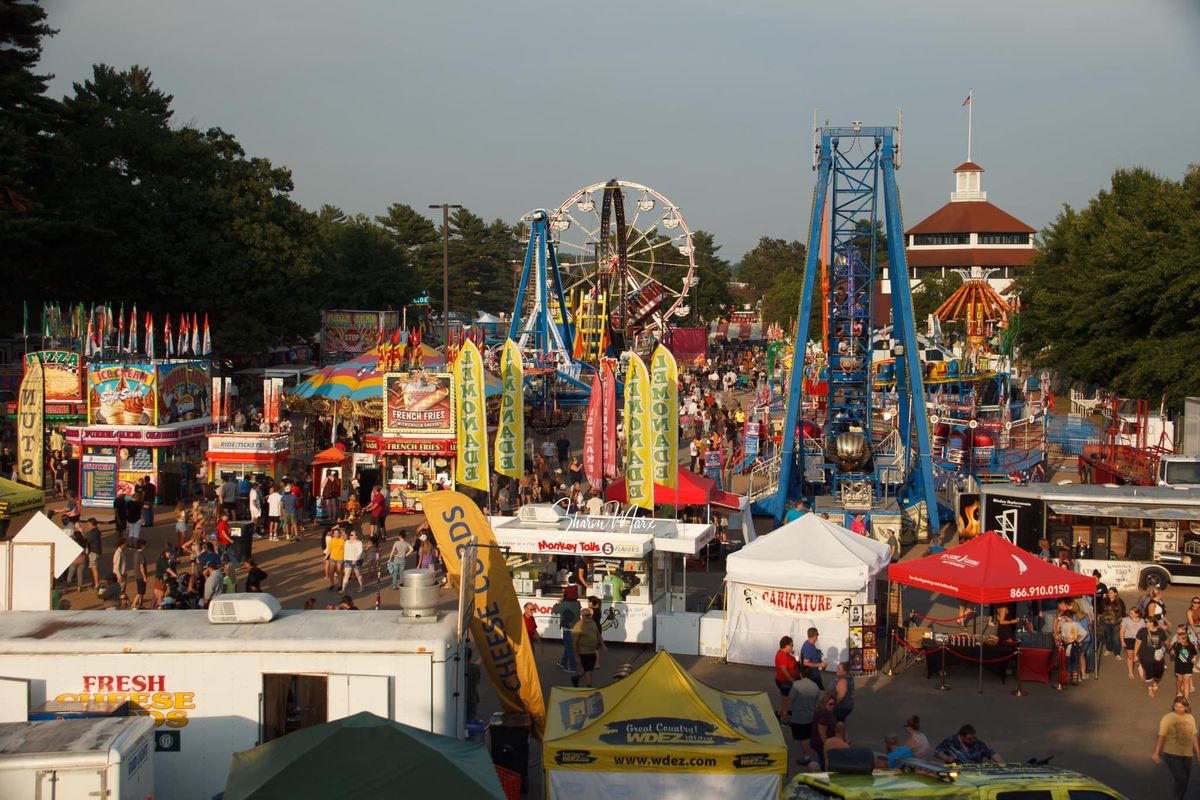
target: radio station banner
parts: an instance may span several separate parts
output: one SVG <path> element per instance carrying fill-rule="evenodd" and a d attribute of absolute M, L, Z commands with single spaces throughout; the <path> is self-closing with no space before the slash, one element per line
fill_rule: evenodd
<path fill-rule="evenodd" d="M 73 352 L 57 350 L 45 350 L 26 354 L 25 362 L 26 370 L 31 364 L 40 363 L 44 370 L 45 386 L 45 401 L 50 402 L 83 402 L 81 363 L 79 354 Z"/>
<path fill-rule="evenodd" d="M 498 429 L 495 440 L 494 469 L 499 474 L 516 479 L 522 476 L 524 465 L 524 412 L 523 367 L 520 350 L 510 338 L 505 342 L 501 358 L 502 395 Z"/>
<path fill-rule="evenodd" d="M 660 344 L 651 356 L 650 371 L 650 412 L 652 463 L 652 473 L 654 482 L 670 489 L 675 489 L 677 484 L 679 449 L 679 420 L 678 375 L 676 362 L 670 351 Z"/>
<path fill-rule="evenodd" d="M 468 339 L 462 346 L 453 367 L 457 404 L 457 438 L 459 450 L 456 466 L 456 482 L 486 492 L 490 490 L 485 392 L 482 357 L 474 340 Z"/>
<path fill-rule="evenodd" d="M 522 613 L 503 551 L 498 546 L 494 533 L 475 503 L 458 491 L 442 491 L 424 496 L 422 502 L 429 523 L 449 574 L 461 581 L 470 580 L 475 612 L 470 619 L 471 635 L 504 710 L 529 713 L 533 735 L 541 741 L 545 726 L 545 709 L 532 644 L 525 630 Z M 464 568 L 461 559 L 467 544 L 473 537 L 477 545 L 475 561 Z"/>
<path fill-rule="evenodd" d="M 435 436 L 450 438 L 456 437 L 455 410 L 452 375 L 446 373 L 418 372 L 387 373 L 384 380 L 384 396 L 385 410 L 383 422 L 383 431 L 391 435 L 424 438 Z"/>
<path fill-rule="evenodd" d="M 88 422 L 94 425 L 126 425 L 133 426 L 157 424 L 156 374 L 154 364 L 92 364 L 89 370 Z"/>
<path fill-rule="evenodd" d="M 370 350 L 378 345 L 380 330 L 391 332 L 400 326 L 400 315 L 398 311 L 340 310 L 322 311 L 321 346 L 321 364 L 326 365 L 347 360 Z"/>
<path fill-rule="evenodd" d="M 17 429 L 17 479 L 24 483 L 43 488 L 45 459 L 44 450 L 45 427 L 44 422 L 45 397 L 43 380 L 44 370 L 41 363 L 36 362 L 28 365 L 19 389 Z"/>
<path fill-rule="evenodd" d="M 208 362 L 196 361 L 192 362 L 173 362 L 157 366 L 157 424 L 162 425 L 208 417 L 211 413 L 210 375 Z"/>
<path fill-rule="evenodd" d="M 624 386 L 625 470 L 627 498 L 630 504 L 649 510 L 653 509 L 652 452 L 650 416 L 650 380 L 645 364 L 635 353 L 630 359 Z"/>

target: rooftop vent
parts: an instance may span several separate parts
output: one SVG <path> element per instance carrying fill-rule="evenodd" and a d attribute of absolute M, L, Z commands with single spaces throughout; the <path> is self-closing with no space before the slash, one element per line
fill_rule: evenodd
<path fill-rule="evenodd" d="M 281 612 L 281 605 L 273 595 L 261 593 L 238 593 L 232 594 L 220 595 L 212 600 L 208 608 L 208 619 L 211 624 L 237 624 L 270 622 Z"/>

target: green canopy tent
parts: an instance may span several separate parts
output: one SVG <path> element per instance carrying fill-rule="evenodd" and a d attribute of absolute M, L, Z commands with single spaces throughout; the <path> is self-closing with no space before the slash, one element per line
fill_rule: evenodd
<path fill-rule="evenodd" d="M 0 478 L 0 519 L 8 519 L 26 511 L 43 508 L 44 504 L 44 490 L 29 486 L 4 478 Z"/>
<path fill-rule="evenodd" d="M 352 716 L 296 731 L 281 738 L 233 755 L 223 800 L 316 797 L 393 798 L 401 795 L 410 796 L 505 799 L 504 793 L 490 757 L 482 744 L 452 739 L 388 720 L 367 711 Z"/>

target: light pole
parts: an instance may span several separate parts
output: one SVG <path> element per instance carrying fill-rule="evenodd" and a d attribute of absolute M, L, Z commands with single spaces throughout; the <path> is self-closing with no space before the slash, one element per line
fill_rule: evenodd
<path fill-rule="evenodd" d="M 448 226 L 450 209 L 463 209 L 462 205 L 442 203 L 444 204 L 430 204 L 429 209 L 441 209 L 443 213 L 443 305 L 444 327 L 444 346 L 448 347 L 450 339 L 449 305 L 448 300 L 448 246 L 449 230 Z"/>

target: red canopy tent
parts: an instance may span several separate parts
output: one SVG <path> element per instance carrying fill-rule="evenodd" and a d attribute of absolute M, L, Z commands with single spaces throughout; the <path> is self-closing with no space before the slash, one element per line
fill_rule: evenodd
<path fill-rule="evenodd" d="M 888 569 L 888 580 L 983 604 L 1087 595 L 1094 595 L 1097 584 L 1096 579 L 1047 563 L 990 530 L 957 547 L 912 561 L 893 564 Z"/>
<path fill-rule="evenodd" d="M 710 505 L 736 511 L 741 509 L 741 496 L 717 489 L 715 481 L 681 467 L 677 472 L 677 489 L 672 489 L 656 482 L 654 490 L 654 504 L 659 505 Z M 619 478 L 605 488 L 604 496 L 606 501 L 627 502 L 626 484 L 624 478 Z"/>
<path fill-rule="evenodd" d="M 1086 595 L 1094 595 L 1097 585 L 1096 579 L 1045 562 L 992 531 L 986 532 L 954 548 L 911 561 L 889 565 L 887 577 L 890 581 L 944 594 L 978 604 L 1004 603 Z M 983 690 L 983 641 L 980 637 L 979 692 Z"/>

